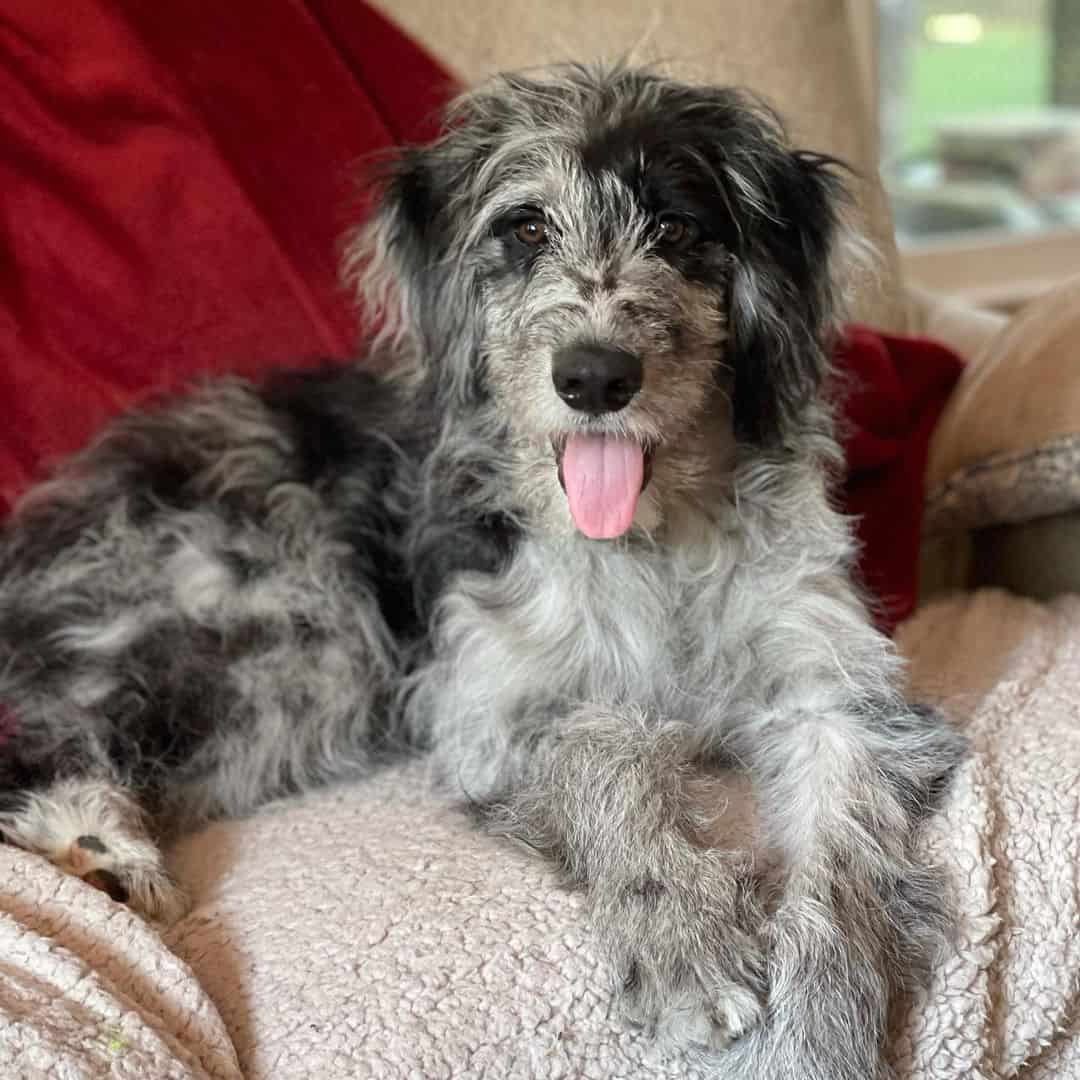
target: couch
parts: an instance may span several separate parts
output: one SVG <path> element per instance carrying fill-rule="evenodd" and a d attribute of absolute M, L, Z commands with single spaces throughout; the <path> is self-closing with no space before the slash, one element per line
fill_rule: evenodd
<path fill-rule="evenodd" d="M 899 1076 L 913 1078 L 1080 1077 L 1080 690 L 1080 600 L 1066 594 L 1080 584 L 1074 539 L 1080 514 L 1080 281 L 1036 301 L 1010 321 L 922 294 L 903 282 L 875 165 L 875 143 L 843 0 L 771 0 L 754 8 L 718 0 L 531 5 L 477 0 L 458 6 L 424 0 L 384 0 L 379 6 L 462 78 L 566 56 L 633 54 L 695 78 L 743 82 L 767 94 L 785 111 L 800 142 L 844 157 L 859 169 L 858 214 L 881 255 L 875 272 L 854 283 L 853 316 L 872 327 L 935 337 L 952 345 L 968 364 L 934 433 L 927 469 L 923 555 L 925 604 L 896 631 L 915 693 L 941 703 L 974 747 L 945 808 L 924 836 L 927 854 L 946 866 L 960 913 L 958 937 L 927 989 L 898 1016 L 891 1051 Z M 215 824 L 175 844 L 170 865 L 195 901 L 191 914 L 169 929 L 151 928 L 101 893 L 18 850 L 0 846 L 0 1074 L 4 1076 L 284 1078 L 449 1077 L 695 1077 L 704 1074 L 619 1022 L 576 895 L 560 888 L 552 871 L 529 853 L 472 831 L 461 814 L 430 790 L 423 762 L 412 761 L 367 780 L 274 805 L 247 821 Z M 326 21 L 345 4 L 293 5 Z"/>

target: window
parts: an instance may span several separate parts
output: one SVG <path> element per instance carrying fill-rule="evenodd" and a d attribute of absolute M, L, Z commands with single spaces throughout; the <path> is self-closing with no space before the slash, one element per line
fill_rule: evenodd
<path fill-rule="evenodd" d="M 877 0 L 877 78 L 882 170 L 900 243 L 912 277 L 932 286 L 968 293 L 981 300 L 1014 299 L 1080 267 L 1080 0 Z"/>

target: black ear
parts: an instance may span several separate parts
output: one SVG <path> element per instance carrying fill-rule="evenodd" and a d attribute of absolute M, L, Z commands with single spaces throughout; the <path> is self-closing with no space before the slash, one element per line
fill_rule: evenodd
<path fill-rule="evenodd" d="M 449 193 L 440 180 L 438 150 L 434 148 L 407 148 L 368 179 L 378 196 L 368 221 L 353 237 L 346 258 L 346 270 L 356 281 L 363 301 L 364 317 L 381 338 L 389 338 L 418 352 L 429 353 L 440 329 L 432 321 L 432 315 L 445 305 L 438 303 L 449 284 L 448 270 L 447 208 Z"/>
<path fill-rule="evenodd" d="M 484 395 L 482 361 L 477 353 L 479 305 L 476 301 L 477 286 L 471 261 L 465 255 L 467 243 L 455 226 L 455 209 L 472 189 L 473 176 L 484 151 L 479 125 L 459 119 L 435 143 L 402 151 L 375 179 L 379 197 L 368 224 L 357 233 L 346 259 L 346 272 L 357 281 L 366 320 L 375 333 L 376 347 L 391 342 L 395 367 L 408 367 L 440 395 L 450 394 L 465 402 Z"/>
<path fill-rule="evenodd" d="M 736 432 L 741 439 L 767 445 L 782 445 L 796 432 L 807 405 L 815 398 L 828 367 L 836 314 L 837 288 L 833 280 L 834 250 L 840 228 L 840 209 L 847 196 L 836 171 L 839 163 L 824 156 L 774 147 L 771 151 L 754 155 L 752 172 L 729 187 L 726 198 L 738 209 L 739 227 L 730 286 L 730 339 L 726 358 L 735 375 L 733 409 Z"/>

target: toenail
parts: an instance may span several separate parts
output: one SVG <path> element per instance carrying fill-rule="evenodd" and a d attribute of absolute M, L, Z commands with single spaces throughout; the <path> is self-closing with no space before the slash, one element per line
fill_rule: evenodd
<path fill-rule="evenodd" d="M 114 900 L 120 903 L 125 903 L 129 898 L 129 891 L 122 883 L 117 875 L 106 869 L 97 869 L 83 876 L 82 880 L 93 886 L 105 892 Z"/>

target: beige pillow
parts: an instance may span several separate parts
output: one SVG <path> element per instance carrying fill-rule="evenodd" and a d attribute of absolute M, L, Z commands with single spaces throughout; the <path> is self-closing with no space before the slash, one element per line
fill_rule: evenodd
<path fill-rule="evenodd" d="M 925 530 L 929 535 L 1027 522 L 1080 509 L 1080 275 L 1064 283 L 1024 307 L 971 361 L 953 394 L 932 439 L 928 467 Z"/>
<path fill-rule="evenodd" d="M 546 3 L 487 0 L 453 3 L 442 0 L 376 0 L 376 5 L 467 82 L 474 82 L 497 70 L 535 66 L 557 61 L 631 57 L 689 81 L 740 84 L 766 97 L 784 116 L 796 141 L 805 148 L 834 154 L 854 167 L 864 179 L 856 186 L 861 225 L 881 255 L 877 274 L 864 274 L 855 291 L 853 317 L 878 328 L 903 331 L 904 316 L 899 269 L 890 216 L 878 177 L 876 132 L 863 94 L 845 0 L 774 0 L 750 4 L 737 0 L 585 0 L 556 0 Z"/>

